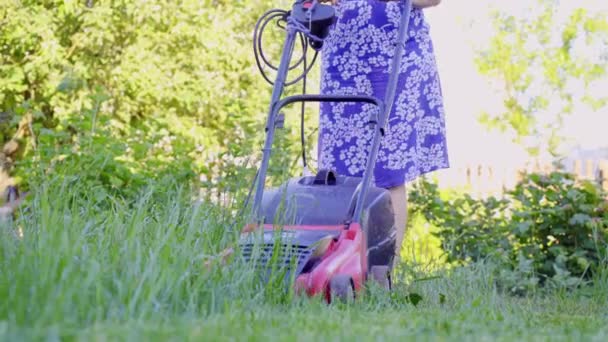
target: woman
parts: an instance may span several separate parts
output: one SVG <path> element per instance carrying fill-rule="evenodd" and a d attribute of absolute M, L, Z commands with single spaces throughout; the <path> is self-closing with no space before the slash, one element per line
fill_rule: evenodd
<path fill-rule="evenodd" d="M 423 174 L 449 166 L 445 135 L 444 109 L 441 88 L 429 32 L 422 9 L 438 5 L 441 0 L 412 0 L 413 7 L 410 17 L 409 31 L 398 79 L 395 101 L 387 123 L 387 130 L 382 142 L 374 172 L 375 185 L 390 190 L 394 209 L 397 232 L 396 254 L 398 259 L 405 231 L 407 215 L 407 200 L 405 184 Z M 397 37 L 403 1 L 359 0 L 330 1 L 336 5 L 338 20 L 324 44 L 322 52 L 322 67 L 321 92 L 327 94 L 348 94 L 371 95 L 383 99 L 389 77 L 389 68 L 394 51 L 394 41 Z M 372 105 L 361 104 L 323 103 L 320 108 L 319 151 L 319 168 L 331 168 L 344 175 L 361 176 L 365 166 L 373 132 L 366 123 L 369 119 L 369 112 L 375 109 Z"/>

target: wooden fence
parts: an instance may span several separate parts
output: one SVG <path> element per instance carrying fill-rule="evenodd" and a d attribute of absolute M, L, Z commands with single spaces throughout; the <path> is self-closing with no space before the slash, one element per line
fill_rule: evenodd
<path fill-rule="evenodd" d="M 559 168 L 550 163 L 544 163 L 535 161 L 519 167 L 503 167 L 487 164 L 476 164 L 452 168 L 438 173 L 438 178 L 440 186 L 465 189 L 474 196 L 479 197 L 483 197 L 491 195 L 495 196 L 499 196 L 503 193 L 505 189 L 512 189 L 526 172 L 549 173 Z M 594 181 L 604 189 L 608 191 L 608 159 L 604 160 L 599 160 L 587 159 L 585 160 L 575 160 L 564 164 L 562 170 L 573 173 L 579 179 L 589 180 Z"/>

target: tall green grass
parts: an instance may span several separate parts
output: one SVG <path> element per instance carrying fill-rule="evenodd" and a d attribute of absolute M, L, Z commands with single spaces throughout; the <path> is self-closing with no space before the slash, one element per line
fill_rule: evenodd
<path fill-rule="evenodd" d="M 233 245 L 237 238 L 232 208 L 224 209 L 208 203 L 192 204 L 186 191 L 176 186 L 170 189 L 151 186 L 133 201 L 104 196 L 82 196 L 84 189 L 78 183 L 56 178 L 38 187 L 15 221 L 4 224 L 0 230 L 0 340 L 76 339 L 89 340 L 235 340 L 380 339 L 393 340 L 397 338 L 437 339 L 466 338 L 492 339 L 594 338 L 601 340 L 606 337 L 608 286 L 605 278 L 599 279 L 594 287 L 575 292 L 555 292 L 518 298 L 506 296 L 498 292 L 494 283 L 492 266 L 480 264 L 449 270 L 441 267 L 423 268 L 423 258 L 414 263 L 410 260 L 401 266 L 395 289 L 390 295 L 372 287 L 353 306 L 326 305 L 319 299 L 293 297 L 277 284 L 265 286 L 258 282 L 252 267 L 237 260 L 226 265 L 215 262 L 210 270 L 203 265 L 225 247 Z M 422 235 L 423 229 L 417 228 L 411 231 Z"/>
<path fill-rule="evenodd" d="M 250 272 L 228 268 L 204 269 L 203 263 L 234 239 L 235 234 L 226 229 L 229 223 L 218 208 L 202 205 L 186 205 L 178 188 L 168 192 L 152 188 L 142 193 L 140 198 L 131 204 L 115 198 L 105 198 L 102 205 L 96 198 L 75 198 L 80 191 L 60 183 L 46 185 L 37 191 L 27 208 L 13 225 L 2 227 L 0 243 L 0 299 L 0 317 L 18 326 L 44 327 L 59 321 L 67 327 L 76 327 L 100 321 L 119 322 L 127 320 L 165 319 L 177 313 L 197 317 L 220 310 L 228 302 L 243 298 L 255 300 L 256 294 L 253 288 L 244 285 Z"/>

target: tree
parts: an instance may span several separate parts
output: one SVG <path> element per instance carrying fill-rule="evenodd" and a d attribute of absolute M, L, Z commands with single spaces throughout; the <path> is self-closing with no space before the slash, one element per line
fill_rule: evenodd
<path fill-rule="evenodd" d="M 559 17 L 560 2 L 555 0 L 538 0 L 530 4 L 528 15 L 521 17 L 494 11 L 493 18 L 495 34 L 488 47 L 480 51 L 476 62 L 480 73 L 500 82 L 505 95 L 503 112 L 497 113 L 483 113 L 479 118 L 482 123 L 493 129 L 514 133 L 516 142 L 523 144 L 531 155 L 538 155 L 540 151 L 547 151 L 555 156 L 559 154 L 560 145 L 563 141 L 561 133 L 564 118 L 587 105 L 596 110 L 606 105 L 608 97 L 606 92 L 599 96 L 591 94 L 594 84 L 605 77 L 608 64 L 608 12 L 593 13 L 581 7 L 573 9 L 565 20 Z"/>

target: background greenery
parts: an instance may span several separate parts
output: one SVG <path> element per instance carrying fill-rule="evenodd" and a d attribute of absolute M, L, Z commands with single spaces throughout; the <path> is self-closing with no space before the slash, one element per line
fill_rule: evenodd
<path fill-rule="evenodd" d="M 421 180 L 411 191 L 409 230 L 403 254 L 405 263 L 396 270 L 397 289 L 390 296 L 369 288 L 368 295 L 352 307 L 325 306 L 316 301 L 304 301 L 277 289 L 277 283 L 264 287 L 255 282 L 253 271 L 236 260 L 226 267 L 202 267 L 208 261 L 217 266 L 214 255 L 235 240 L 238 234 L 233 216 L 256 170 L 270 89 L 255 68 L 251 44 L 253 24 L 267 8 L 288 8 L 290 1 L 221 1 L 201 0 L 165 1 L 10 1 L 0 2 L 0 131 L 3 147 L 0 153 L 0 187 L 15 184 L 31 193 L 16 215 L 0 223 L 0 339 L 209 339 L 225 333 L 226 339 L 404 337 L 430 339 L 466 338 L 487 339 L 605 339 L 606 268 L 608 217 L 604 193 L 592 184 L 575 181 L 569 174 L 530 175 L 502 198 L 475 199 L 465 193 L 440 189 L 430 180 Z M 553 23 L 557 1 L 537 1 L 540 15 L 522 19 L 496 13 L 496 39 L 478 56 L 479 71 L 505 84 L 505 112 L 482 115 L 482 121 L 517 133 L 525 145 L 528 137 L 540 138 L 529 146 L 532 155 L 542 149 L 556 151 L 561 139 L 553 131 L 581 100 L 601 108 L 604 98 L 573 98 L 566 83 L 576 79 L 588 84 L 605 76 L 606 57 L 591 62 L 575 54 L 571 43 L 577 39 L 606 49 L 608 28 L 604 16 L 579 9 L 572 12 L 567 26 L 558 29 Z M 279 132 L 277 152 L 272 162 L 270 183 L 277 183 L 299 172 L 298 108 L 286 110 L 286 129 Z M 265 50 L 277 61 L 281 31 L 276 27 L 265 42 Z M 312 105 L 307 114 L 308 151 L 314 145 L 316 114 Z M 559 110 L 548 106 L 549 93 L 565 100 Z M 535 114 L 548 111 L 548 124 L 535 121 Z M 312 73 L 309 88 L 317 89 L 317 73 Z M 533 49 L 525 44 L 532 37 L 540 43 Z M 534 81 L 546 87 L 532 87 Z"/>
<path fill-rule="evenodd" d="M 573 7 L 570 12 L 563 14 L 564 3 L 556 0 L 536 0 L 531 2 L 526 15 L 520 16 L 496 11 L 492 13 L 494 34 L 489 45 L 480 48 L 476 61 L 479 72 L 499 84 L 504 94 L 503 109 L 497 113 L 482 113 L 479 117 L 480 122 L 490 128 L 513 136 L 515 141 L 522 144 L 532 156 L 545 151 L 557 157 L 566 152 L 561 148 L 564 141 L 564 118 L 584 110 L 605 108 L 608 98 L 605 94 L 596 91 L 600 81 L 605 80 L 608 63 L 608 24 L 605 11 L 595 12 L 583 7 Z"/>
<path fill-rule="evenodd" d="M 254 67 L 251 32 L 255 22 L 274 2 L 257 3 L 244 1 L 124 1 L 6 1 L 0 8 L 2 20 L 0 35 L 1 58 L 0 103 L 2 114 L 0 132 L 5 148 L 2 156 L 4 172 L 16 178 L 25 189 L 35 180 L 52 172 L 77 175 L 81 181 L 91 181 L 94 189 L 128 195 L 151 178 L 170 178 L 179 183 L 198 181 L 198 174 L 211 186 L 220 192 L 234 182 L 236 175 L 248 175 L 257 161 L 270 89 Z M 280 147 L 275 155 L 273 170 L 289 170 L 299 148 L 295 146 L 297 125 L 290 124 L 278 138 Z M 275 61 L 280 43 L 280 29 L 268 29 L 266 52 Z M 87 167 L 78 171 L 69 165 L 75 158 Z M 288 123 L 296 122 L 297 116 L 288 113 Z"/>
<path fill-rule="evenodd" d="M 412 192 L 412 204 L 411 211 L 419 213 L 435 226 L 441 228 L 433 233 L 441 240 L 447 262 L 459 264 L 474 262 L 489 262 L 497 266 L 496 285 L 508 292 L 519 294 L 537 290 L 542 286 L 573 289 L 589 282 L 595 274 L 604 273 L 608 264 L 608 204 L 605 193 L 594 183 L 587 181 L 577 182 L 571 174 L 560 172 L 554 172 L 547 175 L 529 174 L 501 198 L 491 197 L 476 200 L 466 193 L 441 193 L 436 184 L 421 181 Z"/>

